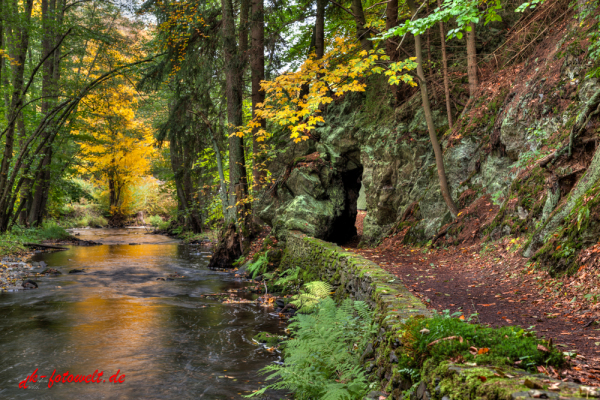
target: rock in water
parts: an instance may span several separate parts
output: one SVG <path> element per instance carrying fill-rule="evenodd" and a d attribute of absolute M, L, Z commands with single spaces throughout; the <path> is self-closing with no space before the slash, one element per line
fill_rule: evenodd
<path fill-rule="evenodd" d="M 47 265 L 44 261 L 40 261 L 38 265 L 40 266 L 38 267 L 45 268 L 47 267 Z"/>
<path fill-rule="evenodd" d="M 61 272 L 53 268 L 47 268 L 40 273 L 44 274 L 48 274 L 57 275 L 62 274 Z"/>
<path fill-rule="evenodd" d="M 82 273 L 85 271 L 82 269 L 73 269 L 69 271 L 69 274 Z"/>
<path fill-rule="evenodd" d="M 38 288 L 38 284 L 34 281 L 30 279 L 26 279 L 28 280 L 23 281 L 22 286 L 23 288 L 28 289 L 36 289 Z"/>

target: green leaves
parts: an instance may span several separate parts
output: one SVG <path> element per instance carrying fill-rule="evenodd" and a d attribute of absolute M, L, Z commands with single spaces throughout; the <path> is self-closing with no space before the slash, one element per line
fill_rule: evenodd
<path fill-rule="evenodd" d="M 501 21 L 502 19 L 497 13 L 502 7 L 500 0 L 494 0 L 489 2 L 482 2 L 475 0 L 446 0 L 441 7 L 435 9 L 433 13 L 423 18 L 407 21 L 403 24 L 384 33 L 377 38 L 384 39 L 394 36 L 402 36 L 408 33 L 415 35 L 420 35 L 440 22 L 447 22 L 452 19 L 456 21 L 457 27 L 447 32 L 447 39 L 457 38 L 462 39 L 464 32 L 470 32 L 472 28 L 470 24 L 478 24 L 481 20 L 481 18 L 485 18 L 485 25 L 494 21 Z M 479 9 L 482 3 L 486 5 L 482 12 Z M 544 0 L 533 0 L 539 2 Z"/>
<path fill-rule="evenodd" d="M 291 303 L 297 306 L 300 312 L 311 312 L 320 301 L 329 297 L 332 290 L 332 286 L 326 282 L 318 281 L 305 283 L 299 294 L 295 295 Z"/>
<path fill-rule="evenodd" d="M 285 365 L 271 365 L 263 369 L 263 373 L 271 373 L 266 380 L 278 380 L 247 397 L 261 396 L 267 389 L 283 389 L 292 391 L 297 399 L 303 400 L 314 399 L 327 400 L 360 399 L 364 397 L 369 389 L 366 373 L 360 364 L 360 357 L 368 341 L 374 332 L 372 314 L 366 303 L 347 299 L 339 306 L 329 296 L 317 303 L 310 314 L 298 314 L 293 318 L 290 327 L 293 338 L 285 342 Z M 323 282 L 313 282 L 314 285 L 309 285 L 314 294 L 324 294 L 325 286 Z"/>
<path fill-rule="evenodd" d="M 515 8 L 515 12 L 523 12 L 527 10 L 528 9 L 532 9 L 536 7 L 537 5 L 541 4 L 546 0 L 533 0 L 529 2 L 525 2 L 522 4 L 516 9 Z"/>
<path fill-rule="evenodd" d="M 264 273 L 265 271 L 264 270 L 268 263 L 268 260 L 267 253 L 264 253 L 255 261 L 248 267 L 247 272 L 254 278 L 260 273 Z"/>

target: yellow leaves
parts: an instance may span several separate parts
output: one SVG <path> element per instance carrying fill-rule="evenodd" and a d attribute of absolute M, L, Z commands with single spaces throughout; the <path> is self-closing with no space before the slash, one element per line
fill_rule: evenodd
<path fill-rule="evenodd" d="M 315 129 L 319 123 L 324 123 L 324 119 L 320 116 L 323 106 L 332 103 L 334 98 L 338 98 L 349 92 L 365 92 L 367 83 L 364 78 L 372 74 L 384 74 L 389 77 L 390 84 L 399 84 L 403 82 L 413 86 L 417 85 L 407 72 L 417 68 L 413 58 L 391 64 L 383 48 L 371 51 L 361 50 L 355 39 L 349 36 L 336 36 L 331 43 L 332 50 L 319 59 L 315 59 L 313 54 L 294 72 L 287 72 L 270 81 L 261 81 L 261 88 L 265 93 L 265 102 L 257 105 L 255 118 L 245 126 L 238 128 L 237 136 L 254 134 L 258 141 L 264 141 L 267 135 L 261 131 L 255 132 L 260 126 L 259 120 L 267 120 L 289 129 L 291 138 L 296 142 L 310 139 L 310 131 Z"/>
<path fill-rule="evenodd" d="M 155 157 L 154 139 L 153 132 L 149 124 L 137 114 L 138 98 L 135 89 L 129 82 L 116 80 L 111 85 L 107 85 L 89 95 L 86 102 L 82 103 L 81 116 L 73 130 L 80 147 L 80 168 L 87 173 L 91 173 L 100 184 L 108 189 L 110 185 L 121 193 L 118 205 L 113 210 L 118 213 L 127 213 L 134 200 L 132 193 L 139 183 L 149 174 L 151 158 Z M 86 108 L 89 104 L 91 108 Z"/>

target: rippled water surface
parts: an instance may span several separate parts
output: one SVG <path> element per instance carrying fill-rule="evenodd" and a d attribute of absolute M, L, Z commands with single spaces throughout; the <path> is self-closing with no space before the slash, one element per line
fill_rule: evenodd
<path fill-rule="evenodd" d="M 40 289 L 0 294 L 0 399 L 219 399 L 238 398 L 258 388 L 262 379 L 255 372 L 278 357 L 252 344 L 251 337 L 259 331 L 279 332 L 282 328 L 277 318 L 268 314 L 273 311 L 253 304 L 225 304 L 200 296 L 204 294 L 219 293 L 245 285 L 230 274 L 207 270 L 208 254 L 199 246 L 185 246 L 165 236 L 149 235 L 142 229 L 94 229 L 80 231 L 81 238 L 106 243 L 100 246 L 86 247 L 73 246 L 66 251 L 36 255 L 34 261 L 43 260 L 51 267 L 62 271 L 62 276 L 37 278 Z M 47 377 L 40 385 L 30 384 L 28 389 L 19 389 L 17 384 L 37 368 L 39 376 L 53 373 L 92 374 L 96 370 L 105 372 L 100 383 L 58 383 L 49 389 Z M 108 378 L 118 371 L 125 375 L 124 383 L 110 383 Z M 184 275 L 184 279 L 169 281 L 156 280 L 173 274 Z M 67 274 L 73 268 L 85 269 L 83 274 Z"/>

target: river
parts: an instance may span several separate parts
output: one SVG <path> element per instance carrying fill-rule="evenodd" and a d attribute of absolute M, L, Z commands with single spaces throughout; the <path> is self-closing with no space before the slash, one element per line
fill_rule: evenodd
<path fill-rule="evenodd" d="M 46 261 L 49 267 L 59 269 L 63 275 L 36 278 L 39 289 L 0 294 L 0 399 L 220 399 L 237 398 L 259 388 L 265 377 L 256 373 L 259 369 L 276 360 L 277 356 L 252 343 L 252 337 L 259 331 L 281 333 L 283 326 L 277 317 L 269 314 L 272 310 L 253 304 L 225 304 L 203 295 L 225 292 L 248 285 L 228 273 L 212 271 L 206 268 L 210 255 L 200 246 L 183 245 L 165 236 L 147 234 L 141 229 L 86 229 L 77 231 L 81 239 L 97 241 L 105 244 L 91 247 L 72 246 L 66 251 L 35 254 L 33 261 Z M 19 389 L 18 384 L 37 368 L 37 376 L 68 373 L 83 375 L 98 374 L 89 379 L 101 382 L 57 383 L 48 389 L 48 377 L 38 384 L 28 383 L 28 389 Z M 121 383 L 111 383 L 109 378 L 120 370 L 117 379 L 124 375 Z M 174 280 L 156 280 L 170 275 L 185 276 Z M 84 273 L 68 274 L 74 268 L 84 269 Z M 101 370 L 104 376 L 96 378 Z"/>

